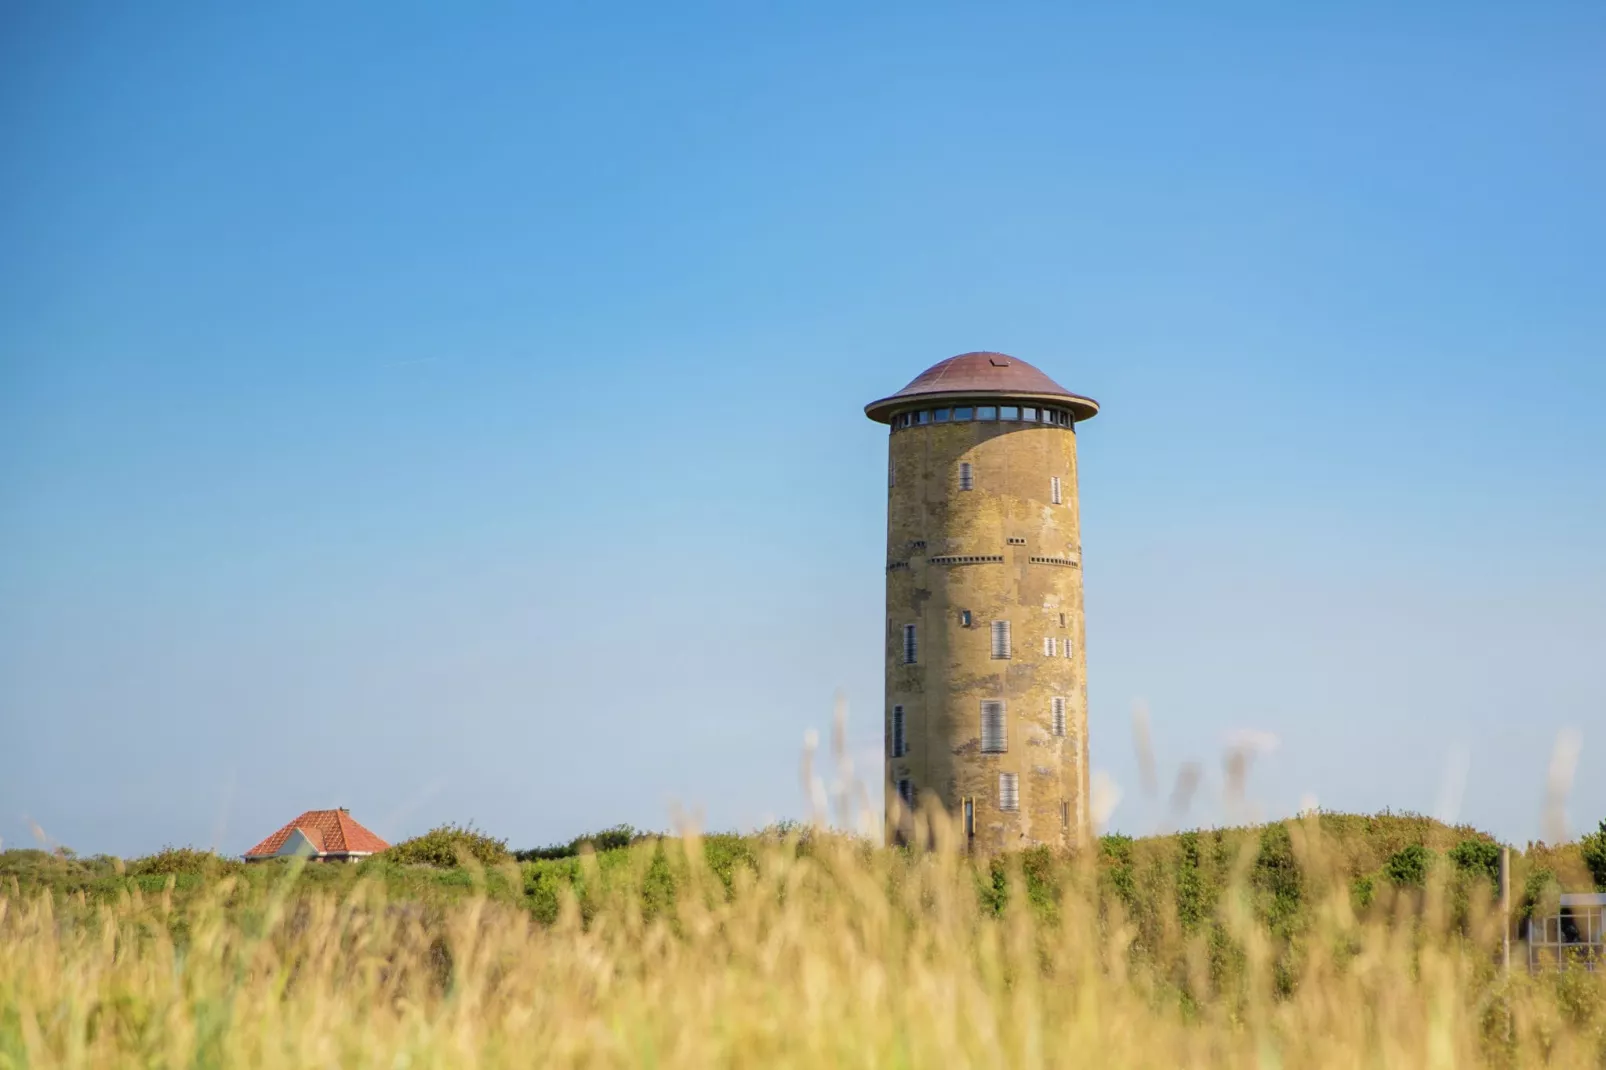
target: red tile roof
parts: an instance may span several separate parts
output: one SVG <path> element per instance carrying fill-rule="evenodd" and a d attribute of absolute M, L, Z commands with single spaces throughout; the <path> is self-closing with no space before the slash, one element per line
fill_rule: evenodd
<path fill-rule="evenodd" d="M 375 853 L 386 850 L 390 845 L 356 821 L 343 809 L 307 811 L 262 841 L 245 854 L 246 858 L 271 857 L 279 851 L 295 830 L 300 829 L 310 842 L 323 854 Z"/>
<path fill-rule="evenodd" d="M 980 351 L 961 354 L 942 361 L 923 372 L 896 394 L 870 403 L 865 409 L 871 419 L 887 423 L 895 412 L 918 406 L 924 400 L 953 400 L 1004 395 L 1022 398 L 1057 398 L 1081 420 L 1090 418 L 1098 412 L 1098 404 L 1093 400 L 1068 391 L 1029 363 L 1003 353 Z"/>

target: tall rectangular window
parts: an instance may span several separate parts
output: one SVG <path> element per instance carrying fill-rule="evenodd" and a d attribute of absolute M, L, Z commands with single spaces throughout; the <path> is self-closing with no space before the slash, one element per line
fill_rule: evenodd
<path fill-rule="evenodd" d="M 1004 702 L 999 700 L 983 700 L 981 704 L 981 749 L 983 753 L 1007 753 L 1007 731 Z"/>
<path fill-rule="evenodd" d="M 895 487 L 895 465 L 893 460 L 889 455 L 888 466 L 888 485 L 889 489 Z"/>
<path fill-rule="evenodd" d="M 1066 734 L 1066 698 L 1058 696 L 1054 696 L 1051 701 L 1052 721 L 1052 731 L 1055 736 L 1063 738 Z"/>
<path fill-rule="evenodd" d="M 900 778 L 897 783 L 898 796 L 906 809 L 913 809 L 915 795 L 912 781 L 908 778 Z"/>
<path fill-rule="evenodd" d="M 901 757 L 907 755 L 905 717 L 905 707 L 901 704 L 893 706 L 892 713 L 891 739 L 893 757 Z"/>
<path fill-rule="evenodd" d="M 911 665 L 917 663 L 917 636 L 915 624 L 907 624 L 903 626 L 902 664 Z"/>
<path fill-rule="evenodd" d="M 1060 814 L 1063 829 L 1068 829 L 1070 825 L 1069 800 L 1061 800 L 1060 805 Z"/>
<path fill-rule="evenodd" d="M 968 841 L 974 838 L 975 832 L 975 799 L 967 796 L 962 799 L 962 817 L 963 831 Z"/>
<path fill-rule="evenodd" d="M 995 659 L 1009 659 L 1011 655 L 1010 621 L 993 621 L 991 627 L 991 657 Z"/>
<path fill-rule="evenodd" d="M 959 466 L 959 489 L 962 491 L 969 491 L 973 489 L 974 482 L 973 475 L 973 469 L 970 462 L 961 462 Z"/>
<path fill-rule="evenodd" d="M 1057 505 L 1062 504 L 1062 500 L 1061 477 L 1055 476 L 1051 478 L 1051 503 Z"/>
<path fill-rule="evenodd" d="M 1056 652 L 1056 641 L 1051 637 L 1044 637 L 1043 644 L 1043 650 L 1044 656 L 1053 657 Z"/>
<path fill-rule="evenodd" d="M 1063 643 L 1063 652 L 1065 657 L 1069 658 L 1073 656 L 1073 643 L 1070 638 L 1066 638 Z"/>
<path fill-rule="evenodd" d="M 999 778 L 999 810 L 1011 812 L 1019 811 L 1018 773 L 1000 773 Z"/>

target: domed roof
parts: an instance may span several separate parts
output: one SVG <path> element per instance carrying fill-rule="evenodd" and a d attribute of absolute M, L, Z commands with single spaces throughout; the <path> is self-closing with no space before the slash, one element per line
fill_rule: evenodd
<path fill-rule="evenodd" d="M 868 417 L 879 422 L 888 423 L 895 412 L 914 407 L 916 402 L 950 400 L 1001 395 L 1026 400 L 1058 400 L 1079 421 L 1089 419 L 1100 411 L 1097 401 L 1067 391 L 1030 363 L 1002 353 L 979 351 L 953 356 L 932 366 L 895 394 L 870 403 L 865 410 Z"/>

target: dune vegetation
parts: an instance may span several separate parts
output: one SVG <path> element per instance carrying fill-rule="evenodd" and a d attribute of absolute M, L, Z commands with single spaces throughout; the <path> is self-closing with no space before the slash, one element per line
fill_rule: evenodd
<path fill-rule="evenodd" d="M 0 1067 L 863 1066 L 1525 1067 L 1606 1065 L 1606 976 L 1581 970 L 1503 971 L 1492 839 L 1411 815 L 1314 815 L 1270 825 L 1139 839 L 1110 836 L 1079 856 L 1034 850 L 994 860 L 965 857 L 938 826 L 935 851 L 885 849 L 815 828 L 774 829 L 753 836 L 642 836 L 620 828 L 553 848 L 516 853 L 482 833 L 449 827 L 358 865 L 242 864 L 202 852 L 170 851 L 129 863 L 20 850 L 0 853 Z M 1516 853 L 1517 912 L 1542 909 L 1561 887 L 1591 885 L 1594 838 Z"/>

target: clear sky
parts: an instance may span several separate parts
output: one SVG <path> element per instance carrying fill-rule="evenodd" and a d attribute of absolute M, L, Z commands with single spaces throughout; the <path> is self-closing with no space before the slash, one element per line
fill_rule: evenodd
<path fill-rule="evenodd" d="M 859 770 L 879 777 L 886 432 L 861 410 L 946 355 L 982 347 L 1012 352 L 1105 407 L 1080 433 L 1092 761 L 1122 788 L 1115 828 L 1153 830 L 1180 762 L 1202 761 L 1206 780 L 1190 820 L 1218 820 L 1222 752 L 1237 732 L 1276 737 L 1250 778 L 1260 809 L 1446 810 L 1518 842 L 1538 836 L 1546 770 L 1559 732 L 1581 733 L 1571 828 L 1606 817 L 1606 12 L 1600 4 L 1072 4 L 210 5 L 32 3 L 0 7 L 0 838 L 27 845 L 31 821 L 80 852 L 142 853 L 172 842 L 241 850 L 304 809 L 338 805 L 393 839 L 456 819 L 529 847 L 619 821 L 664 828 L 676 803 L 728 828 L 805 811 L 796 771 L 806 730 L 826 730 L 840 688 Z M 1159 802 L 1144 796 L 1132 742 L 1133 703 L 1147 704 L 1159 760 Z"/>

